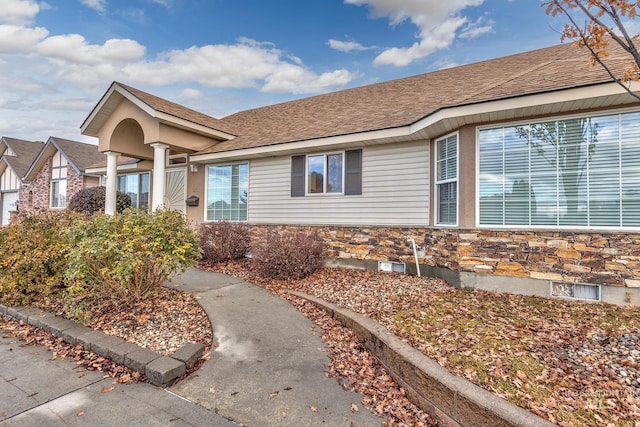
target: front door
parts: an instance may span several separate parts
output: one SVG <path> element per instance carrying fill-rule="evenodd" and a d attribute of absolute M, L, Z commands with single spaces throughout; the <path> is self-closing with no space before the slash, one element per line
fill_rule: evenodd
<path fill-rule="evenodd" d="M 1 219 L 1 225 L 4 226 L 9 224 L 10 212 L 17 210 L 18 192 L 6 192 L 1 194 L 1 198 L 0 203 L 2 207 L 0 219 Z"/>
<path fill-rule="evenodd" d="M 170 169 L 166 170 L 165 181 L 165 193 L 164 206 L 169 209 L 179 211 L 186 214 L 186 169 L 180 169 Z"/>

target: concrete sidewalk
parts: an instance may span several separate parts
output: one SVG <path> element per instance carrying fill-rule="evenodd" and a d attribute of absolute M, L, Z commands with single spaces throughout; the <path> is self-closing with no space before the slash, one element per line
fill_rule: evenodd
<path fill-rule="evenodd" d="M 104 378 L 104 373 L 89 371 L 68 360 L 52 360 L 52 353 L 43 346 L 27 346 L 17 338 L 0 336 L 0 426 L 48 426 L 236 426 L 232 422 L 161 388 L 145 383 L 122 385 L 113 383 L 112 378 Z"/>
<path fill-rule="evenodd" d="M 186 379 L 173 386 L 169 390 L 212 411 L 243 425 L 256 426 L 380 426 L 384 420 L 375 416 L 361 405 L 362 396 L 356 393 L 345 391 L 336 380 L 325 376 L 325 367 L 329 361 L 325 352 L 320 330 L 287 302 L 261 288 L 226 275 L 190 269 L 167 284 L 176 289 L 189 291 L 195 295 L 210 318 L 219 347 L 212 352 L 211 359 L 203 364 L 199 370 Z M 352 402 L 360 409 L 352 413 Z"/>

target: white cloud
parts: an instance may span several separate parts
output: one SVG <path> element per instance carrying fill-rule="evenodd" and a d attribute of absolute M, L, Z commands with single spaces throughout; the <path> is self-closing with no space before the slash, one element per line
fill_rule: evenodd
<path fill-rule="evenodd" d="M 78 125 L 110 82 L 115 80 L 146 87 L 180 85 L 186 87 L 178 97 L 182 101 L 211 108 L 211 88 L 247 89 L 272 94 L 288 93 L 303 94 L 322 92 L 342 87 L 352 81 L 356 76 L 343 68 L 321 73 L 315 72 L 306 66 L 302 59 L 279 49 L 271 43 L 242 39 L 230 44 L 215 44 L 162 52 L 150 57 L 144 45 L 132 39 L 109 39 L 100 43 L 92 43 L 81 34 L 50 34 L 47 29 L 33 24 L 38 12 L 49 6 L 42 2 L 38 3 L 28 0 L 0 0 L 11 6 L 11 16 L 0 13 L 0 134 L 11 135 L 18 137 L 46 139 L 50 134 L 79 139 Z M 85 3 L 96 10 L 107 7 L 107 1 L 93 1 Z M 236 109 L 243 107 L 233 98 Z M 201 90 L 189 88 L 200 85 Z M 162 5 L 171 5 L 161 0 Z"/>
<path fill-rule="evenodd" d="M 202 100 L 205 96 L 203 92 L 199 90 L 191 88 L 186 88 L 178 96 L 181 101 L 185 102 Z"/>
<path fill-rule="evenodd" d="M 127 62 L 138 59 L 144 56 L 146 48 L 135 41 L 128 39 L 112 39 L 108 40 L 102 45 L 91 45 L 87 43 L 83 36 L 75 34 L 48 37 L 36 46 L 37 52 L 51 59 L 61 59 L 78 64 L 97 64 L 114 62 L 119 63 Z"/>
<path fill-rule="evenodd" d="M 106 8 L 107 0 L 80 0 L 82 4 L 97 11 L 97 12 L 102 13 L 106 11 Z"/>
<path fill-rule="evenodd" d="M 465 39 L 471 39 L 476 38 L 482 35 L 494 32 L 493 26 L 495 22 L 491 20 L 486 20 L 481 17 L 472 23 L 468 23 L 460 32 L 459 37 Z"/>
<path fill-rule="evenodd" d="M 0 23 L 20 25 L 29 23 L 33 20 L 40 10 L 38 3 L 32 0 L 2 0 L 2 13 L 0 13 Z"/>
<path fill-rule="evenodd" d="M 351 81 L 354 77 L 352 73 L 344 69 L 341 69 L 317 75 L 303 68 L 291 66 L 283 65 L 266 77 L 266 83 L 261 90 L 263 92 L 300 94 L 322 92 L 338 87 L 342 87 Z"/>
<path fill-rule="evenodd" d="M 337 50 L 342 52 L 361 51 L 370 50 L 371 48 L 364 46 L 358 42 L 352 41 L 342 41 L 334 39 L 329 39 L 328 44 L 332 49 Z"/>
<path fill-rule="evenodd" d="M 260 87 L 263 92 L 275 92 L 290 91 L 294 93 L 308 93 L 321 91 L 346 84 L 354 77 L 344 70 L 318 75 L 307 69 L 298 58 L 288 56 L 268 43 L 261 43 L 251 40 L 244 39 L 233 45 L 211 45 L 167 52 L 160 55 L 154 60 L 136 62 L 123 67 L 122 71 L 128 81 L 137 82 L 154 85 L 195 82 L 208 87 L 224 87 L 235 88 Z"/>
<path fill-rule="evenodd" d="M 467 17 L 461 15 L 462 11 L 469 7 L 480 6 L 485 0 L 458 0 L 436 1 L 414 0 L 343 0 L 348 4 L 370 6 L 372 18 L 388 18 L 391 25 L 398 25 L 409 19 L 419 30 L 418 41 L 409 47 L 393 47 L 385 50 L 373 61 L 377 65 L 386 65 L 405 66 L 418 59 L 423 58 L 439 50 L 448 48 L 462 30 L 466 38 L 490 32 L 492 23 L 488 22 L 484 25 L 469 24 Z"/>
<path fill-rule="evenodd" d="M 0 25 L 0 53 L 19 53 L 28 54 L 32 52 L 36 44 L 47 37 L 48 33 L 46 29 L 41 27 L 31 28 L 13 25 Z"/>
<path fill-rule="evenodd" d="M 148 0 L 152 2 L 150 3 L 154 3 L 165 7 L 170 7 L 172 2 L 172 0 Z"/>

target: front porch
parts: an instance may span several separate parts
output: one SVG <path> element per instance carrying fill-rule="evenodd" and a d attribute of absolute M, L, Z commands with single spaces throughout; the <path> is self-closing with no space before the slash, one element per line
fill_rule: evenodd
<path fill-rule="evenodd" d="M 191 195 L 191 200 L 203 199 L 205 183 L 204 170 L 197 164 L 190 162 L 190 155 L 223 141 L 231 139 L 234 135 L 223 130 L 223 126 L 215 119 L 119 83 L 115 81 L 82 125 L 81 130 L 84 135 L 97 137 L 99 141 L 99 151 L 106 154 L 106 166 L 103 170 L 106 190 L 105 213 L 113 215 L 116 208 L 116 193 L 118 189 L 118 177 L 128 169 L 120 166 L 119 158 L 125 157 L 142 160 L 137 170 L 149 172 L 148 206 L 152 211 L 164 207 L 184 212 L 190 220 L 202 221 L 204 216 L 201 205 L 187 207 L 186 201 Z"/>

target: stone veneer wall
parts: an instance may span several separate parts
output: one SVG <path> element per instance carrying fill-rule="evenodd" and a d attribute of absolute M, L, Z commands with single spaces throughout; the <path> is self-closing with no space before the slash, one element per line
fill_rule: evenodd
<path fill-rule="evenodd" d="M 577 282 L 634 288 L 640 287 L 640 233 L 564 231 L 506 231 L 467 229 L 402 228 L 311 226 L 252 225 L 252 236 L 262 237 L 272 231 L 280 232 L 286 229 L 310 231 L 317 230 L 328 245 L 328 256 L 361 260 L 381 260 L 405 262 L 410 265 L 415 262 L 409 239 L 413 238 L 426 252 L 418 261 L 425 266 L 445 268 L 457 272 L 467 272 L 480 274 L 560 281 Z"/>

